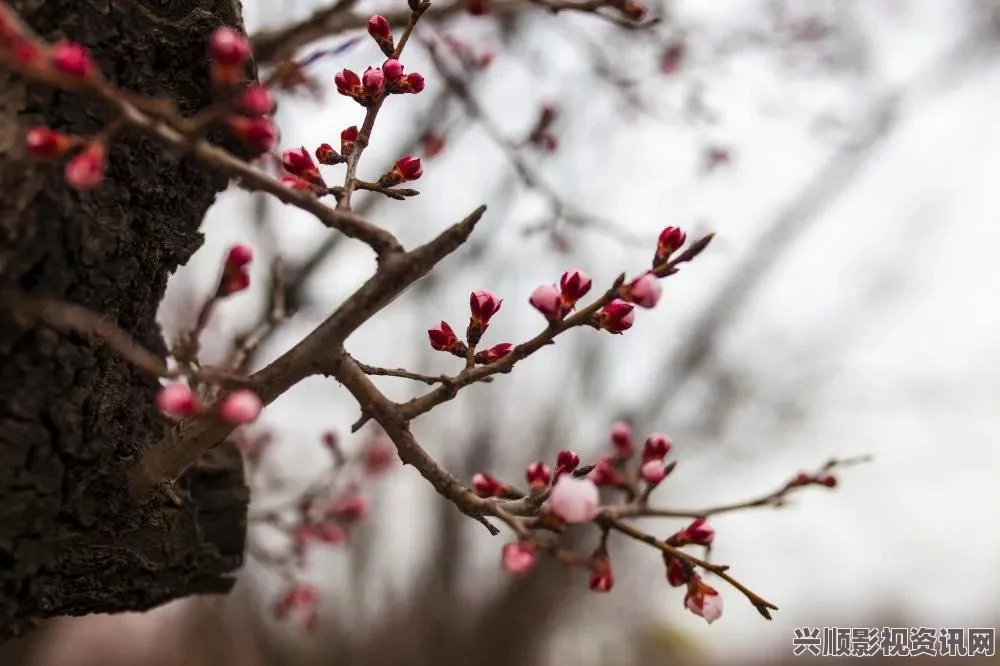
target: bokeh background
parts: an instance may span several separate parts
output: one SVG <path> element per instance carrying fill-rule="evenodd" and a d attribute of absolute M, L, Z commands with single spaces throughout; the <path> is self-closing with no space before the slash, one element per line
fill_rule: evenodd
<path fill-rule="evenodd" d="M 674 440 L 679 468 L 653 497 L 665 507 L 700 508 L 757 496 L 830 459 L 871 454 L 872 462 L 840 471 L 837 489 L 809 488 L 786 507 L 720 515 L 712 558 L 781 609 L 770 623 L 720 580 L 726 613 L 711 627 L 682 608 L 682 593 L 667 586 L 657 552 L 613 539 L 616 585 L 606 596 L 589 592 L 584 574 L 546 565 L 524 580 L 511 580 L 499 568 L 500 539 L 455 512 L 412 469 L 395 469 L 363 487 L 375 511 L 340 547 L 316 547 L 304 569 L 290 569 L 280 556 L 288 541 L 273 524 L 252 523 L 247 564 L 231 597 L 180 601 L 150 613 L 60 620 L 6 649 L 1 663 L 61 666 L 100 664 L 362 664 L 366 665 L 768 663 L 809 660 L 791 655 L 795 627 L 995 627 L 1000 625 L 1000 535 L 995 478 L 1000 466 L 1000 292 L 997 175 L 1000 171 L 1000 6 L 992 0 L 661 0 L 651 11 L 665 20 L 650 30 L 628 31 L 599 19 L 494 0 L 502 10 L 487 18 L 431 12 L 403 60 L 428 80 L 423 94 L 393 98 L 381 114 L 360 174 L 372 180 L 404 152 L 425 156 L 419 197 L 403 202 L 359 196 L 360 209 L 411 246 L 425 241 L 484 201 L 490 208 L 473 241 L 350 338 L 348 351 L 367 363 L 437 374 L 456 370 L 456 360 L 428 349 L 425 330 L 442 319 L 464 326 L 469 291 L 487 287 L 505 299 L 486 342 L 520 342 L 540 330 L 542 319 L 526 302 L 532 289 L 578 267 L 602 284 L 646 268 L 662 226 L 718 235 L 706 253 L 664 283 L 664 299 L 621 338 L 576 330 L 493 383 L 469 388 L 414 425 L 423 444 L 465 481 L 482 468 L 519 483 L 526 465 L 568 447 L 592 457 L 607 447 L 610 424 L 624 417 L 642 434 L 664 431 Z M 335 238 L 305 213 L 233 188 L 221 197 L 204 222 L 205 245 L 171 283 L 160 317 L 168 338 L 190 325 L 197 303 L 211 292 L 221 259 L 232 242 L 249 242 L 256 250 L 253 288 L 223 304 L 209 327 L 207 354 L 220 358 L 269 311 L 276 260 L 296 311 L 268 336 L 252 360 L 259 368 L 299 340 L 373 271 L 368 248 Z M 251 473 L 255 513 L 286 504 L 329 473 L 322 433 L 337 430 L 348 452 L 378 433 L 348 434 L 359 408 L 335 381 L 305 381 L 269 407 L 248 437 L 269 436 L 270 443 Z M 310 68 L 324 94 L 280 96 L 281 148 L 337 143 L 341 128 L 361 121 L 362 111 L 332 89 L 334 72 L 378 63 L 375 45 L 366 40 Z M 274 602 L 291 577 L 321 590 L 319 621 L 311 632 L 273 618 Z M 304 19 L 323 4 L 313 0 L 245 1 L 249 33 Z M 524 144 L 545 105 L 555 107 L 554 147 Z M 378 378 L 390 398 L 407 399 L 425 390 L 407 379 Z M 356 31 L 337 34 L 304 50 L 343 45 Z M 406 4 L 355 3 L 361 16 Z M 652 531 L 667 535 L 684 524 L 665 520 Z M 428 159 L 428 132 L 445 143 Z M 580 534 L 579 547 L 591 549 L 597 535 Z M 461 85 L 446 85 L 442 63 Z"/>

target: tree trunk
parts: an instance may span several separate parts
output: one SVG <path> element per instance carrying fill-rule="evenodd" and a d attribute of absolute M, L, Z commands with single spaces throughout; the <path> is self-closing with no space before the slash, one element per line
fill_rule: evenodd
<path fill-rule="evenodd" d="M 125 474 L 140 452 L 164 434 L 167 423 L 153 407 L 158 381 L 140 373 L 99 341 L 16 322 L 0 304 L 0 638 L 16 635 L 43 617 L 146 609 L 183 595 L 226 593 L 234 582 L 230 574 L 242 564 L 248 494 L 239 456 L 231 445 L 220 446 L 179 484 L 182 507 L 159 499 L 142 509 L 130 503 Z M 30 83 L 0 68 L 0 293 L 12 289 L 78 304 L 104 315 L 159 355 L 166 351 L 155 317 L 170 272 L 186 262 L 202 241 L 197 229 L 206 210 L 228 181 L 205 172 L 190 160 L 171 157 L 147 139 L 126 133 L 112 144 L 107 182 L 89 194 L 72 191 L 63 182 L 62 165 L 33 163 L 23 149 L 25 128 L 36 124 L 88 135 L 100 131 L 111 118 L 109 108 L 95 100 Z M 187 114 L 204 108 L 212 101 L 206 49 L 208 35 L 219 25 L 242 26 L 238 0 L 14 0 L 9 3 L 37 33 L 48 39 L 68 38 L 89 45 L 106 76 L 128 91 L 173 98 Z"/>

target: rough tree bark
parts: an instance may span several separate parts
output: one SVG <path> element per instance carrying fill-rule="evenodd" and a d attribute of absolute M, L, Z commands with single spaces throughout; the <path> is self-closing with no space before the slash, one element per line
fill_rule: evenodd
<path fill-rule="evenodd" d="M 159 500 L 142 509 L 131 504 L 124 474 L 141 450 L 164 433 L 165 421 L 154 411 L 155 380 L 139 373 L 100 341 L 17 323 L 0 302 L 0 638 L 19 634 L 39 617 L 146 609 L 182 595 L 228 592 L 243 556 L 247 495 L 238 454 L 227 445 L 190 473 L 181 486 L 182 507 Z M 103 314 L 158 354 L 166 350 L 154 317 L 169 274 L 200 246 L 199 223 L 227 179 L 209 175 L 188 159 L 172 158 L 144 138 L 126 134 L 113 145 L 107 182 L 93 193 L 75 193 L 63 184 L 61 165 L 35 164 L 23 154 L 24 127 L 39 123 L 82 134 L 98 132 L 110 118 L 108 109 L 97 101 L 31 84 L 0 68 L 0 292 L 13 289 L 79 304 Z M 202 109 L 210 102 L 206 38 L 218 25 L 240 26 L 239 0 L 13 0 L 10 4 L 42 37 L 75 39 L 91 47 L 106 76 L 127 90 L 175 98 L 186 113 Z"/>

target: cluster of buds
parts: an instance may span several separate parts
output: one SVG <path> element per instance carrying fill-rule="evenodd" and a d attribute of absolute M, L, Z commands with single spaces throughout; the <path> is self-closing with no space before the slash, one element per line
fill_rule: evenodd
<path fill-rule="evenodd" d="M 230 248 L 223 265 L 222 273 L 219 280 L 215 297 L 223 298 L 248 288 L 250 283 L 249 266 L 252 261 L 253 255 L 252 249 L 248 245 L 239 244 Z"/>
<path fill-rule="evenodd" d="M 557 289 L 554 285 L 541 285 L 534 290 L 529 298 L 529 303 L 544 316 L 551 323 L 558 322 L 571 312 L 578 301 L 590 291 L 593 282 L 584 272 L 577 270 L 564 272 L 560 279 L 560 285 Z"/>
<path fill-rule="evenodd" d="M 33 127 L 26 133 L 26 146 L 30 155 L 41 160 L 55 160 L 82 146 L 81 150 L 65 164 L 64 177 L 69 186 L 78 190 L 89 190 L 98 186 L 103 180 L 107 166 L 107 147 L 103 139 L 99 138 L 87 141 L 80 136 L 58 132 L 47 127 Z"/>
<path fill-rule="evenodd" d="M 558 141 L 551 129 L 558 115 L 557 110 L 553 105 L 544 105 L 540 111 L 535 125 L 525 141 L 525 145 L 529 145 L 549 153 L 554 152 L 558 146 Z"/>
<path fill-rule="evenodd" d="M 67 89 L 77 89 L 92 85 L 102 80 L 100 70 L 87 47 L 73 41 L 62 41 L 52 44 L 47 44 L 38 39 L 16 16 L 4 3 L 0 3 L 0 62 L 13 69 L 39 79 Z"/>
<path fill-rule="evenodd" d="M 263 407 L 263 403 L 256 393 L 248 389 L 240 389 L 227 394 L 213 406 L 215 416 L 228 424 L 236 426 L 244 425 L 256 421 Z M 199 415 L 208 412 L 200 401 L 196 393 L 188 384 L 178 382 L 162 387 L 157 395 L 156 404 L 161 413 L 173 419 L 182 419 Z"/>
<path fill-rule="evenodd" d="M 475 349 L 489 325 L 490 320 L 499 310 L 503 301 L 487 290 L 478 290 L 470 293 L 470 317 L 466 332 L 466 343 L 459 340 L 453 328 L 445 321 L 440 321 L 437 326 L 428 330 L 428 338 L 433 349 L 446 352 L 463 359 L 467 358 L 471 348 Z M 495 362 L 509 355 L 513 350 L 512 343 L 501 343 L 473 354 L 472 361 L 477 364 L 484 365 Z"/>
<path fill-rule="evenodd" d="M 390 58 L 380 67 L 370 67 L 360 76 L 352 70 L 345 68 L 335 75 L 334 82 L 339 93 L 353 99 L 364 107 L 372 106 L 381 99 L 384 94 L 416 94 L 422 91 L 425 85 L 422 75 L 415 73 L 405 74 L 403 65 L 396 59 Z"/>

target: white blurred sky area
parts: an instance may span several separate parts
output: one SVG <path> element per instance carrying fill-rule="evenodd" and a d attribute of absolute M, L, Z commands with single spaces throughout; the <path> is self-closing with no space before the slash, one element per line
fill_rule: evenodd
<path fill-rule="evenodd" d="M 560 152 L 534 162 L 547 181 L 578 207 L 651 239 L 647 248 L 628 248 L 592 232 L 573 232 L 574 256 L 555 255 L 544 237 L 523 238 L 517 231 L 539 214 L 539 198 L 513 185 L 503 156 L 477 128 L 460 135 L 439 159 L 426 162 L 417 200 L 378 204 L 374 216 L 410 246 L 426 240 L 482 202 L 491 205 L 478 233 L 490 239 L 482 262 L 461 271 L 450 258 L 433 308 L 403 296 L 348 341 L 349 351 L 368 363 L 436 372 L 457 370 L 447 356 L 426 353 L 426 328 L 443 318 L 464 326 L 469 290 L 487 286 L 506 300 L 485 342 L 520 341 L 540 331 L 541 319 L 526 303 L 532 288 L 578 266 L 605 285 L 622 269 L 634 273 L 647 266 L 657 230 L 670 223 L 719 234 L 702 258 L 665 283 L 663 300 L 620 339 L 581 330 L 487 386 L 474 387 L 416 424 L 423 442 L 444 460 L 459 451 L 485 406 L 509 433 L 500 467 L 515 476 L 531 459 L 518 448 L 553 404 L 571 418 L 564 445 L 590 454 L 605 443 L 614 408 L 636 406 L 649 396 L 658 369 L 764 232 L 833 154 L 875 127 L 885 96 L 902 89 L 888 134 L 833 201 L 809 219 L 722 333 L 709 365 L 734 381 L 740 399 L 723 424 L 702 423 L 713 385 L 695 379 L 650 424 L 674 437 L 680 466 L 660 494 L 662 503 L 691 508 L 749 498 L 831 458 L 873 453 L 875 462 L 845 471 L 835 493 L 810 488 L 788 509 L 720 516 L 714 559 L 731 564 L 733 575 L 782 608 L 771 624 L 722 581 L 726 615 L 711 627 L 681 609 L 681 594 L 664 583 L 659 556 L 638 548 L 620 568 L 614 593 L 586 599 L 588 617 L 644 603 L 716 652 L 786 651 L 795 626 L 866 626 L 879 611 L 903 611 L 920 626 L 992 626 L 998 616 L 1000 528 L 995 518 L 1000 386 L 1000 323 L 996 175 L 1000 170 L 1000 127 L 995 120 L 1000 61 L 989 46 L 935 79 L 924 72 L 985 19 L 970 20 L 965 8 L 987 9 L 991 2 L 923 0 L 788 3 L 790 7 L 829 6 L 847 36 L 828 46 L 855 66 L 835 71 L 815 65 L 825 48 L 781 48 L 752 37 L 769 31 L 760 0 L 673 3 L 673 25 L 685 26 L 690 55 L 678 77 L 659 77 L 654 46 L 584 16 L 541 17 L 520 35 L 475 87 L 476 95 L 503 129 L 515 136 L 530 127 L 540 102 L 554 99 L 572 114 L 559 120 Z M 316 379 L 298 386 L 267 409 L 263 421 L 279 432 L 280 444 L 267 469 L 273 483 L 310 479 L 325 462 L 317 434 L 330 426 L 346 431 L 358 408 L 334 381 Z M 362 111 L 333 92 L 333 72 L 375 63 L 376 49 L 367 43 L 315 70 L 332 91 L 323 102 L 283 98 L 278 118 L 285 147 L 335 141 L 341 128 L 361 121 Z M 420 552 L 431 516 L 410 506 L 441 501 L 411 469 L 381 486 L 387 588 L 403 584 L 421 560 L 397 557 L 399 552 Z M 166 311 L 182 296 L 184 276 L 209 283 L 229 243 L 254 239 L 249 196 L 234 190 L 222 195 L 205 222 L 206 244 L 169 291 Z M 374 265 L 366 248 L 348 243 L 309 286 L 322 310 L 291 322 L 264 355 L 271 359 L 296 341 L 369 275 Z M 415 47 L 403 62 L 428 76 L 425 94 L 391 99 L 381 115 L 360 175 L 373 179 L 442 84 Z M 559 22 L 609 47 L 611 62 L 643 85 L 650 112 L 625 122 L 618 96 L 589 73 L 590 62 Z M 274 203 L 282 254 L 304 257 L 327 232 L 307 214 Z M 602 377 L 595 402 L 563 378 L 580 354 L 599 349 Z M 309 3 L 267 5 L 249 0 L 245 16 L 250 30 L 308 15 Z M 214 326 L 231 332 L 252 321 L 265 295 L 253 289 L 225 304 Z M 484 555 L 473 585 L 489 586 L 501 542 L 472 525 L 468 544 Z M 702 149 L 710 142 L 731 147 L 733 163 L 707 176 L 698 173 Z M 700 83 L 716 124 L 683 119 L 684 99 Z M 452 32 L 496 45 L 496 33 L 473 19 L 462 19 Z M 394 398 L 408 398 L 422 388 L 393 378 L 379 383 Z M 824 119 L 836 117 L 842 129 L 818 130 Z M 343 596 L 344 588 L 328 576 L 319 579 Z"/>

